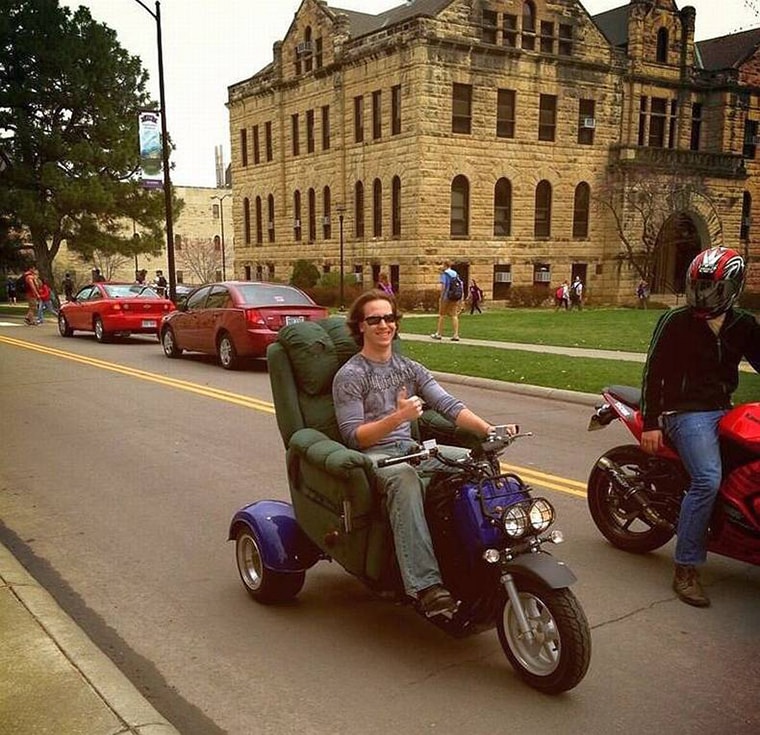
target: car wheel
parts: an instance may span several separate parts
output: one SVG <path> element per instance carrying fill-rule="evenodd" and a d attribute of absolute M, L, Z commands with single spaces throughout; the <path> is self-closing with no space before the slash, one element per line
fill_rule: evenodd
<path fill-rule="evenodd" d="M 220 337 L 218 343 L 218 357 L 221 364 L 224 369 L 233 370 L 240 366 L 240 360 L 231 337 L 228 333 L 223 333 Z"/>
<path fill-rule="evenodd" d="M 58 326 L 59 332 L 62 337 L 70 337 L 73 335 L 73 331 L 70 327 L 63 313 L 59 313 L 58 318 Z"/>
<path fill-rule="evenodd" d="M 94 321 L 94 331 L 97 342 L 104 343 L 110 341 L 110 335 L 105 331 L 103 323 L 101 317 L 96 317 Z"/>
<path fill-rule="evenodd" d="M 176 358 L 180 357 L 182 353 L 182 349 L 177 346 L 175 335 L 172 328 L 168 327 L 163 332 L 160 339 L 164 353 L 169 358 Z"/>

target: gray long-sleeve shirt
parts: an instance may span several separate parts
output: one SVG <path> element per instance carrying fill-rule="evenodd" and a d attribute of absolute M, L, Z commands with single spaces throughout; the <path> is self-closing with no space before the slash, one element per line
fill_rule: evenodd
<path fill-rule="evenodd" d="M 373 362 L 359 353 L 351 357 L 338 371 L 333 382 L 333 397 L 339 430 L 346 444 L 351 448 L 359 449 L 356 433 L 360 425 L 379 420 L 396 410 L 399 393 L 405 386 L 408 398 L 416 394 L 429 406 L 454 422 L 464 407 L 463 403 L 446 392 L 438 383 L 427 368 L 408 358 L 394 353 L 387 362 Z M 403 422 L 377 444 L 363 450 L 368 451 L 400 441 L 408 441 L 412 439 L 410 422 Z"/>

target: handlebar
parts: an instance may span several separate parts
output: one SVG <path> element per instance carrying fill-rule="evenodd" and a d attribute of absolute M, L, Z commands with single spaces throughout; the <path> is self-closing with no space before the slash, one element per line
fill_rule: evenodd
<path fill-rule="evenodd" d="M 519 432 L 519 426 L 516 433 L 511 435 L 506 425 L 494 426 L 493 430 L 488 436 L 478 447 L 470 451 L 469 461 L 477 460 L 485 456 L 495 456 L 499 454 L 516 440 L 521 438 L 534 436 L 533 432 Z M 469 460 L 451 460 L 440 454 L 436 439 L 426 441 L 414 451 L 400 456 L 384 458 L 378 461 L 377 466 L 383 468 L 405 463 L 417 464 L 422 461 L 436 456 L 443 464 L 454 466 L 460 466 Z"/>

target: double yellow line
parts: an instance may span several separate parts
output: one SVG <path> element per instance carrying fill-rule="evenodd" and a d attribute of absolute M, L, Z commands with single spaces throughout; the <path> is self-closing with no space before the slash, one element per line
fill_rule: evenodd
<path fill-rule="evenodd" d="M 273 415 L 276 413 L 272 403 L 247 396 L 168 377 L 158 375 L 134 368 L 127 367 L 95 358 L 87 357 L 5 336 L 0 334 L 0 344 L 6 344 L 68 360 L 123 375 L 155 383 Z M 586 497 L 586 487 L 584 483 L 544 473 L 534 469 L 501 463 L 502 469 L 519 475 L 526 483 L 580 497 Z"/>
<path fill-rule="evenodd" d="M 271 403 L 240 394 L 208 387 L 177 379 L 150 373 L 145 371 L 108 362 L 95 358 L 86 357 L 72 353 L 0 335 L 0 342 L 10 345 L 68 360 L 100 369 L 140 379 L 193 393 L 199 395 L 267 413 L 274 414 L 275 410 Z"/>

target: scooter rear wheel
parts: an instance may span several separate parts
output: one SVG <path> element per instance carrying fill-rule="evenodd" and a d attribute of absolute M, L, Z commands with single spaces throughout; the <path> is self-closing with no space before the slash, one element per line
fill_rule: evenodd
<path fill-rule="evenodd" d="M 625 500 L 607 471 L 596 464 L 591 472 L 587 487 L 587 499 L 589 510 L 596 526 L 612 545 L 622 550 L 634 553 L 648 553 L 666 544 L 675 535 L 672 530 L 664 526 L 654 525 L 643 516 L 641 506 L 631 499 Z M 664 466 L 656 473 L 657 485 L 652 478 L 646 480 L 645 494 L 659 515 L 669 522 L 676 523 L 680 498 L 679 485 L 686 481 L 675 476 L 669 467 Z M 634 480 L 644 478 L 644 468 L 652 463 L 652 458 L 635 445 L 626 445 L 613 448 L 604 454 Z"/>
<path fill-rule="evenodd" d="M 239 531 L 236 537 L 236 557 L 238 572 L 246 590 L 253 599 L 263 604 L 273 604 L 287 601 L 296 597 L 303 587 L 305 580 L 305 572 L 301 571 L 291 572 L 279 572 L 271 570 L 265 566 L 261 552 L 260 545 L 253 532 L 248 527 Z"/>
<path fill-rule="evenodd" d="M 591 648 L 590 630 L 584 613 L 573 593 L 567 588 L 553 589 L 535 580 L 521 578 L 515 580 L 523 613 L 530 626 L 530 635 L 523 634 L 519 627 L 517 614 L 508 597 L 497 621 L 497 629 L 500 642 L 506 656 L 520 678 L 539 691 L 550 694 L 556 694 L 572 689 L 584 678 L 590 662 Z"/>

